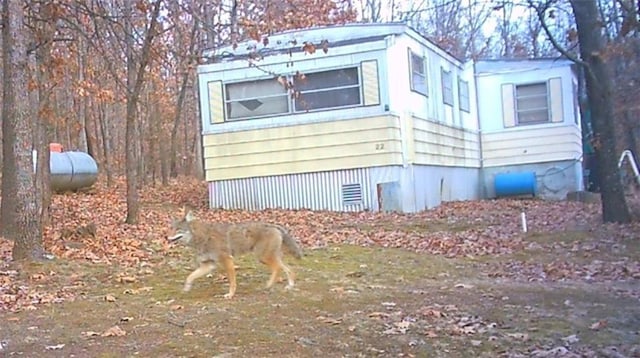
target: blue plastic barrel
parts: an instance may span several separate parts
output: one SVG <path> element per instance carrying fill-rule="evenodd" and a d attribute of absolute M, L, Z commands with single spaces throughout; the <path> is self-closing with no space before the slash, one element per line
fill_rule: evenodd
<path fill-rule="evenodd" d="M 535 172 L 509 172 L 507 173 L 500 173 L 495 175 L 494 183 L 495 191 L 497 197 L 523 195 L 529 195 L 536 196 L 536 177 Z"/>

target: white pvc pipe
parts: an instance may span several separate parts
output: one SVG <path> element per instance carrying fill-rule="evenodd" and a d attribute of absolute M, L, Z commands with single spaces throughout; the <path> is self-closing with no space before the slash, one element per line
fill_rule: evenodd
<path fill-rule="evenodd" d="M 521 220 L 522 230 L 525 234 L 528 230 L 527 229 L 527 221 L 525 212 L 522 212 L 521 215 Z"/>
<path fill-rule="evenodd" d="M 637 166 L 636 165 L 634 157 L 632 151 L 627 149 L 623 151 L 620 157 L 618 164 L 618 168 L 621 168 L 625 158 L 628 160 L 631 166 L 635 176 L 637 182 L 640 186 L 640 172 Z"/>

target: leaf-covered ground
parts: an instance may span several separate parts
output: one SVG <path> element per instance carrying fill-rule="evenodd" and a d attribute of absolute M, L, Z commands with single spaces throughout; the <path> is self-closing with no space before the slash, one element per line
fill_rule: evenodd
<path fill-rule="evenodd" d="M 272 210 L 258 212 L 206 210 L 206 185 L 183 178 L 167 187 L 144 189 L 139 225 L 123 225 L 126 212 L 123 182 L 112 188 L 98 187 L 90 192 L 54 196 L 51 225 L 46 231 L 45 248 L 58 258 L 47 263 L 20 265 L 10 262 L 11 243 L 0 238 L 0 355 L 80 357 L 167 356 L 292 356 L 381 356 L 632 357 L 640 355 L 640 225 L 602 225 L 598 205 L 567 202 L 550 202 L 520 199 L 446 203 L 436 209 L 413 215 L 386 213 L 344 213 Z M 284 292 L 282 283 L 270 291 L 263 290 L 268 271 L 249 256 L 238 259 L 238 294 L 232 301 L 222 298 L 228 284 L 221 273 L 196 282 L 192 292 L 181 293 L 182 282 L 194 264 L 187 249 L 167 245 L 165 239 L 171 215 L 184 205 L 195 209 L 200 217 L 218 221 L 261 220 L 286 224 L 304 246 L 306 255 L 301 261 L 286 258 L 298 275 L 296 290 Z M 529 233 L 520 233 L 520 213 L 526 213 Z"/>

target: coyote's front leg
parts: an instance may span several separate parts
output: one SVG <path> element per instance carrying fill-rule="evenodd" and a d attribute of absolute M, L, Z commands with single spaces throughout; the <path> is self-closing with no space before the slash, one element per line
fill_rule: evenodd
<path fill-rule="evenodd" d="M 226 271 L 229 282 L 229 292 L 223 296 L 229 300 L 235 295 L 236 289 L 236 275 L 234 262 L 232 256 L 225 256 L 220 259 L 221 264 L 223 265 Z"/>
<path fill-rule="evenodd" d="M 215 269 L 215 264 L 212 262 L 205 262 L 201 263 L 200 267 L 193 271 L 187 278 L 184 285 L 183 292 L 187 292 L 191 290 L 193 281 L 210 273 Z"/>

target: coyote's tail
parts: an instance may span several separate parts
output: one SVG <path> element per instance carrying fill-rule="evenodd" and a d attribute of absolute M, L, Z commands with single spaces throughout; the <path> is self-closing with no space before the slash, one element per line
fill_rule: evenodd
<path fill-rule="evenodd" d="M 302 249 L 301 248 L 296 241 L 288 232 L 285 228 L 278 226 L 278 228 L 282 235 L 284 245 L 293 256 L 298 259 L 301 259 L 303 255 Z"/>

